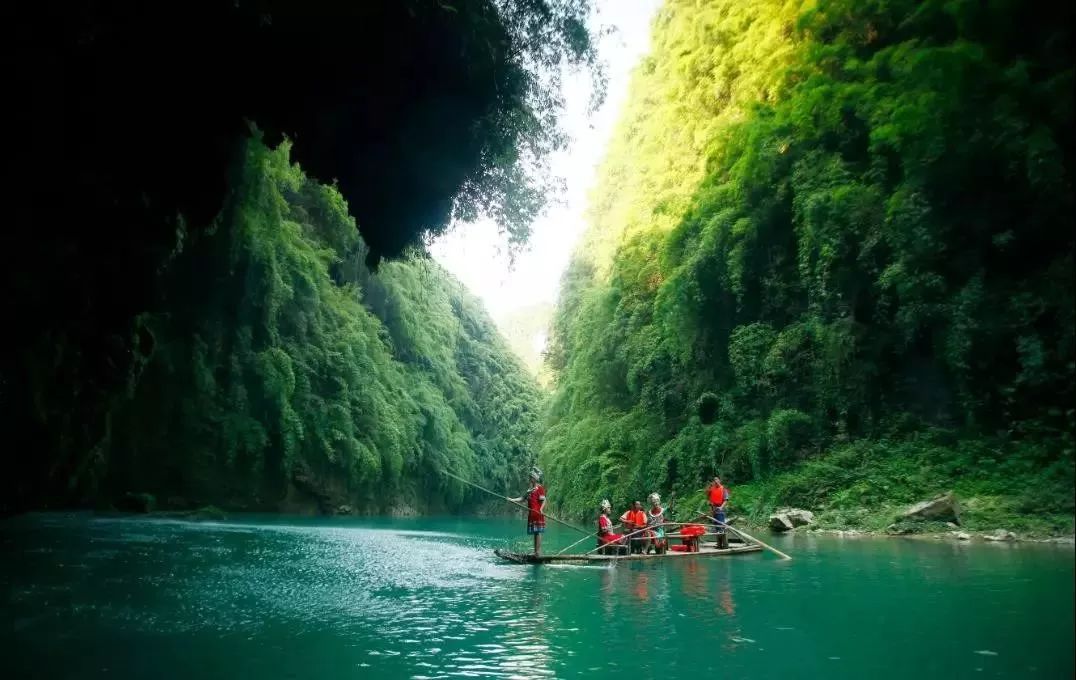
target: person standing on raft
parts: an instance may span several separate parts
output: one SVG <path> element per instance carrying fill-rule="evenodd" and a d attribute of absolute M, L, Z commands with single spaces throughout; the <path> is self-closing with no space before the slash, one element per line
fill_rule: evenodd
<path fill-rule="evenodd" d="M 518 503 L 526 503 L 528 510 L 527 534 L 533 536 L 535 557 L 540 556 L 541 538 L 545 530 L 545 520 L 544 509 L 546 502 L 545 488 L 541 484 L 541 471 L 536 467 L 532 467 L 529 475 L 531 486 L 521 497 L 508 500 Z"/>
<path fill-rule="evenodd" d="M 708 489 L 708 496 L 717 535 L 717 541 L 718 547 L 727 547 L 727 537 L 725 531 L 726 516 L 725 509 L 729 496 L 727 488 L 724 487 L 719 476 L 715 475 L 711 484 Z"/>

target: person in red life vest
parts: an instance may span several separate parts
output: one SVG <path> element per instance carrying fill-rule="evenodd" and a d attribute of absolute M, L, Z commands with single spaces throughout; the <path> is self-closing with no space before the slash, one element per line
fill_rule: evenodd
<path fill-rule="evenodd" d="M 619 547 L 623 538 L 621 534 L 614 533 L 615 527 L 608 516 L 611 511 L 611 503 L 606 499 L 602 499 L 600 506 L 600 514 L 598 520 L 598 527 L 597 531 L 598 545 L 603 548 L 602 552 L 606 553 L 619 551 Z"/>
<path fill-rule="evenodd" d="M 541 537 L 545 530 L 545 520 L 544 509 L 546 502 L 546 492 L 541 483 L 541 471 L 536 467 L 532 467 L 529 475 L 531 486 L 521 497 L 509 500 L 519 503 L 526 503 L 528 510 L 527 534 L 533 536 L 535 557 L 540 557 Z"/>
<path fill-rule="evenodd" d="M 626 534 L 635 534 L 630 538 L 631 552 L 640 554 L 649 542 L 649 532 L 638 532 L 646 528 L 648 523 L 646 513 L 642 508 L 642 503 L 639 501 L 634 501 L 631 509 L 627 511 L 619 518 Z"/>
<path fill-rule="evenodd" d="M 729 495 L 727 488 L 724 487 L 719 476 L 715 475 L 711 484 L 708 489 L 708 497 L 712 512 L 712 516 L 716 523 L 717 541 L 719 545 L 725 545 L 725 527 L 726 517 L 725 510 Z"/>

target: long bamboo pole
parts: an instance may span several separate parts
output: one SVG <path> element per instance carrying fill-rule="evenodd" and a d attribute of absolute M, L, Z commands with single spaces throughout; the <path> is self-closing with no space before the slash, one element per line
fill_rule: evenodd
<path fill-rule="evenodd" d="M 512 499 L 492 491 L 458 476 L 443 469 L 442 473 L 486 493 L 508 502 L 529 512 L 530 508 Z M 543 511 L 545 517 L 577 531 L 589 535 L 593 534 L 581 528 L 559 519 Z"/>
<path fill-rule="evenodd" d="M 700 513 L 699 517 L 704 517 L 714 524 L 722 526 L 735 532 L 744 538 L 753 541 L 778 555 L 786 560 L 792 560 L 792 557 L 781 551 L 744 532 L 725 523 L 719 521 L 707 515 Z"/>
<path fill-rule="evenodd" d="M 557 552 L 556 555 L 560 555 L 581 543 L 589 538 L 597 538 L 597 534 L 596 533 L 585 536 L 577 541 Z"/>

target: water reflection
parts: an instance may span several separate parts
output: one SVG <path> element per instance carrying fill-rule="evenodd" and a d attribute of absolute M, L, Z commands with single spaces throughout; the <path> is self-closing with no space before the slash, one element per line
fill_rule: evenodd
<path fill-rule="evenodd" d="M 501 594 L 516 603 L 511 609 L 512 614 L 506 624 L 506 631 L 499 638 L 507 649 L 500 654 L 496 667 L 512 676 L 519 677 L 553 676 L 553 671 L 550 666 L 550 647 L 548 635 L 552 622 L 556 620 L 555 612 L 550 611 L 547 602 L 549 589 L 556 586 L 550 579 L 556 576 L 550 570 L 539 567 L 529 567 L 526 580 L 517 583 L 515 587 Z M 483 667 L 472 666 L 465 669 L 471 671 L 482 671 Z"/>
<path fill-rule="evenodd" d="M 32 534 L 0 534 L 12 559 L 0 561 L 0 584 L 8 593 L 9 636 L 0 647 L 10 661 L 5 677 L 71 677 L 72 668 L 88 669 L 77 677 L 130 678 L 152 675 L 160 680 L 200 677 L 318 678 L 521 677 L 630 675 L 634 677 L 887 677 L 884 652 L 896 641 L 907 642 L 904 661 L 922 670 L 916 677 L 964 677 L 982 667 L 980 676 L 1028 677 L 1028 658 L 1035 657 L 1036 677 L 1071 677 L 1073 570 L 1071 549 L 1061 558 L 1037 549 L 895 541 L 832 541 L 796 536 L 785 543 L 796 559 L 789 564 L 761 556 L 630 562 L 598 567 L 527 567 L 499 564 L 490 553 L 516 525 L 472 522 L 461 527 L 427 520 L 402 526 L 328 525 L 194 525 L 142 521 L 86 522 L 51 520 L 31 524 Z"/>
<path fill-rule="evenodd" d="M 707 585 L 706 580 L 705 566 L 703 564 L 703 560 L 697 559 L 688 559 L 683 566 L 682 591 L 686 597 L 698 599 L 705 597 Z"/>
<path fill-rule="evenodd" d="M 735 616 L 735 607 L 732 596 L 732 592 L 728 585 L 727 580 L 721 584 L 718 597 L 720 605 L 720 609 L 729 616 Z"/>

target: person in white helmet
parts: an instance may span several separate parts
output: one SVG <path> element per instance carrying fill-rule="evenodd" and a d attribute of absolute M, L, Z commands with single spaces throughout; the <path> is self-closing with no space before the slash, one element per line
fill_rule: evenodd
<path fill-rule="evenodd" d="M 603 548 L 602 552 L 607 554 L 619 552 L 622 542 L 623 536 L 614 532 L 616 527 L 612 522 L 609 516 L 612 510 L 610 500 L 604 499 L 600 502 L 597 534 L 598 540 L 598 545 Z"/>
<path fill-rule="evenodd" d="M 647 553 L 654 552 L 658 554 L 663 554 L 667 551 L 668 543 L 665 533 L 665 524 L 668 520 L 666 516 L 667 509 L 661 505 L 661 499 L 659 494 L 655 492 L 648 496 L 649 509 L 647 511 L 647 524 L 651 531 L 649 532 L 650 542 L 647 548 Z"/>

